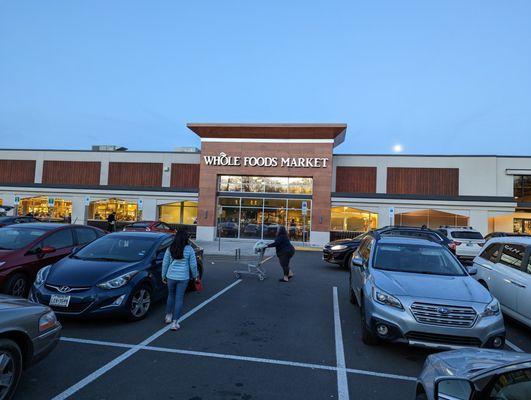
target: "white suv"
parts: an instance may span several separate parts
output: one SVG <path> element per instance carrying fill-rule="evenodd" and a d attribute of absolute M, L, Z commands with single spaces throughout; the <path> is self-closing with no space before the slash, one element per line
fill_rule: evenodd
<path fill-rule="evenodd" d="M 460 260 L 467 261 L 472 261 L 480 252 L 485 242 L 485 240 L 481 233 L 471 227 L 445 226 L 441 226 L 438 230 L 455 243 L 455 254 Z"/>

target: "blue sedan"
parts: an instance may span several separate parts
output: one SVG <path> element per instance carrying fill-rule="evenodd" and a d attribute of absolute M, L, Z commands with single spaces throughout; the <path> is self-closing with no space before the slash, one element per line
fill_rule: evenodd
<path fill-rule="evenodd" d="M 122 315 L 131 320 L 138 320 L 145 317 L 153 302 L 166 296 L 167 290 L 161 279 L 162 260 L 165 252 L 173 240 L 173 235 L 165 233 L 131 232 L 111 233 L 96 240 L 85 247 L 53 264 L 42 268 L 39 272 L 30 293 L 30 300 L 50 306 L 59 315 L 78 317 L 112 314 Z M 195 250 L 200 274 L 202 274 L 201 249 L 192 244 Z"/>

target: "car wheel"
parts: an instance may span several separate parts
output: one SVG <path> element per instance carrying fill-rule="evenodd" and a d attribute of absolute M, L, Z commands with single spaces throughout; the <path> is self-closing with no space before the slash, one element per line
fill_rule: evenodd
<path fill-rule="evenodd" d="M 10 399 L 13 395 L 19 382 L 22 371 L 22 354 L 18 345 L 10 339 L 0 339 L 0 399 Z"/>
<path fill-rule="evenodd" d="M 29 282 L 27 278 L 24 274 L 19 273 L 15 273 L 9 277 L 5 284 L 4 291 L 6 294 L 17 297 L 27 297 L 28 293 L 29 286 Z"/>
<path fill-rule="evenodd" d="M 355 295 L 355 293 L 352 287 L 352 273 L 350 270 L 349 277 L 349 284 L 348 282 L 349 288 L 349 299 L 351 304 L 356 305 L 358 304 L 357 299 Z"/>
<path fill-rule="evenodd" d="M 375 345 L 379 344 L 380 341 L 378 337 L 372 332 L 368 329 L 367 324 L 365 312 L 364 301 L 363 296 L 361 299 L 360 306 L 361 324 L 362 336 L 362 340 L 364 344 L 369 345 Z"/>
<path fill-rule="evenodd" d="M 342 267 L 345 269 L 350 270 L 351 260 L 353 254 L 349 254 L 351 255 L 346 256 L 345 261 L 343 263 Z"/>
<path fill-rule="evenodd" d="M 151 289 L 146 285 L 142 285 L 136 288 L 135 288 L 130 298 L 128 306 L 128 318 L 132 321 L 136 321 L 144 318 L 147 314 L 150 308 L 152 300 Z"/>

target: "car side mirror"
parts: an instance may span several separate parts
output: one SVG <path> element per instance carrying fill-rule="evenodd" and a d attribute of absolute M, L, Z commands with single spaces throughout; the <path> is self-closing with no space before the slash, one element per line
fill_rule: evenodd
<path fill-rule="evenodd" d="M 473 386 L 471 381 L 462 378 L 448 377 L 443 378 L 439 379 L 435 382 L 435 399 L 440 400 L 470 400 L 474 392 Z"/>
<path fill-rule="evenodd" d="M 42 254 L 49 254 L 54 252 L 57 250 L 54 247 L 50 246 L 46 246 L 42 248 L 40 252 Z"/>
<path fill-rule="evenodd" d="M 362 258 L 358 256 L 354 255 L 352 259 L 352 265 L 358 267 L 362 267 L 364 266 L 364 262 L 363 258 Z"/>
<path fill-rule="evenodd" d="M 472 275 L 477 275 L 478 271 L 477 267 L 473 266 L 469 266 L 468 268 L 467 266 L 467 271 L 469 275 L 474 276 Z"/>

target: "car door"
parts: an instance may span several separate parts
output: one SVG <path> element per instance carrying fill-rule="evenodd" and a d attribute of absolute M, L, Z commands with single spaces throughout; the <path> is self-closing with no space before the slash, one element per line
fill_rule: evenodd
<path fill-rule="evenodd" d="M 70 254 L 74 245 L 74 240 L 71 228 L 65 228 L 54 232 L 46 236 L 29 250 L 26 254 L 28 258 L 29 272 L 36 274 L 39 269 L 43 267 L 54 263 L 69 254 Z M 43 253 L 42 249 L 46 247 L 50 247 L 54 249 L 54 251 L 49 253 Z"/>
<path fill-rule="evenodd" d="M 163 291 L 165 290 L 165 286 L 162 282 L 162 264 L 164 257 L 166 251 L 172 242 L 173 238 L 169 237 L 162 240 L 157 249 L 153 257 L 149 270 L 152 276 L 152 281 L 154 286 L 154 290 L 157 296 L 162 295 Z"/>
<path fill-rule="evenodd" d="M 521 274 L 522 274 L 523 260 L 526 249 L 524 245 L 511 243 L 502 243 L 501 255 L 498 261 L 493 267 L 498 276 L 498 285 L 495 296 L 500 301 L 502 305 L 511 311 L 517 313 L 517 303 L 518 293 L 525 288 Z"/>
<path fill-rule="evenodd" d="M 356 265 L 351 265 L 352 274 L 351 272 L 352 287 L 359 301 L 361 297 L 361 293 L 365 280 L 365 276 L 367 268 L 366 266 L 369 259 L 373 241 L 372 237 L 366 237 L 361 243 L 359 247 L 354 254 L 354 256 L 359 256 L 363 261 L 364 266 L 360 267 Z"/>
<path fill-rule="evenodd" d="M 524 287 L 520 287 L 518 291 L 517 301 L 518 313 L 524 317 L 527 321 L 527 325 L 531 327 L 531 246 L 527 246 L 527 260 L 524 264 L 523 272 L 521 272 L 522 276 L 520 281 Z"/>

